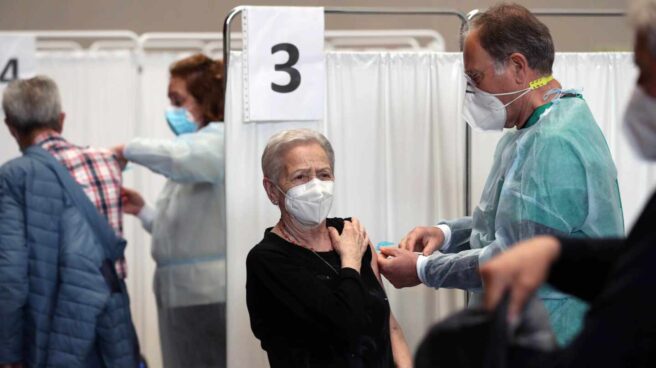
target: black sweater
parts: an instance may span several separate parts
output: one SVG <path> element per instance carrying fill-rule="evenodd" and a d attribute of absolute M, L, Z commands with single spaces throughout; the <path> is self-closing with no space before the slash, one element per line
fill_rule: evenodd
<path fill-rule="evenodd" d="M 341 269 L 339 256 L 335 251 L 315 253 L 305 248 L 288 242 L 269 230 L 265 230 L 264 239 L 251 250 L 247 258 L 247 303 L 252 329 L 256 337 L 261 340 L 262 348 L 267 352 L 271 367 L 393 367 L 389 325 L 389 305 L 385 294 L 371 267 L 372 252 L 368 249 L 362 260 L 361 273 L 349 268 Z M 328 219 L 326 224 L 336 228 L 341 234 L 344 219 Z"/>
<path fill-rule="evenodd" d="M 590 309 L 586 316 L 582 332 L 569 346 L 552 354 L 536 359 L 535 366 L 544 367 L 656 367 L 656 196 L 652 196 L 627 239 L 561 239 L 561 255 L 552 267 L 548 282 L 563 291 L 581 298 L 590 303 Z"/>

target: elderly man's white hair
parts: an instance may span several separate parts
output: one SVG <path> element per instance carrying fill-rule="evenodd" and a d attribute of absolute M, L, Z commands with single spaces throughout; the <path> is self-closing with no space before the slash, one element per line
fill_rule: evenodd
<path fill-rule="evenodd" d="M 3 95 L 2 105 L 8 124 L 23 134 L 38 128 L 49 128 L 57 130 L 61 128 L 60 123 L 61 106 L 60 97 L 56 83 L 51 78 L 44 76 L 38 76 L 28 79 L 12 81 L 6 88 Z"/>
<path fill-rule="evenodd" d="M 264 176 L 277 183 L 282 169 L 282 156 L 284 152 L 293 147 L 300 144 L 317 143 L 323 148 L 329 160 L 331 168 L 334 172 L 334 152 L 330 143 L 324 135 L 313 130 L 307 129 L 295 129 L 280 132 L 272 136 L 269 140 L 263 153 L 261 162 Z"/>
<path fill-rule="evenodd" d="M 652 55 L 656 56 L 656 0 L 635 0 L 631 3 L 629 16 L 633 25 L 639 31 L 645 32 L 647 39 L 649 49 Z"/>

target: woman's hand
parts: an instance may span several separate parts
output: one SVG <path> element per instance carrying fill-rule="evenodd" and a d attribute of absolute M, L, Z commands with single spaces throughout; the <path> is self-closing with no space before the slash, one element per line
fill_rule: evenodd
<path fill-rule="evenodd" d="M 141 195 L 137 191 L 123 187 L 121 189 L 121 201 L 122 199 L 123 212 L 133 215 L 137 216 L 145 204 L 145 202 Z"/>
<path fill-rule="evenodd" d="M 355 217 L 350 221 L 344 221 L 344 227 L 341 236 L 333 226 L 328 229 L 333 249 L 340 255 L 342 268 L 348 267 L 360 272 L 362 258 L 369 244 L 369 240 L 367 236 L 366 231 L 360 222 Z"/>

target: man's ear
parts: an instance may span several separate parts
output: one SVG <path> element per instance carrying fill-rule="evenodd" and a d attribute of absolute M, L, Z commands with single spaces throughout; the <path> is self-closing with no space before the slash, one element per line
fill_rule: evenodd
<path fill-rule="evenodd" d="M 509 62 L 512 71 L 515 78 L 515 82 L 519 85 L 524 85 L 528 83 L 527 79 L 528 77 L 529 68 L 528 61 L 524 55 L 520 53 L 512 53 L 509 58 Z"/>
<path fill-rule="evenodd" d="M 56 128 L 57 133 L 61 134 L 63 130 L 64 123 L 66 115 L 64 112 L 60 112 L 59 121 L 59 126 L 57 130 Z"/>

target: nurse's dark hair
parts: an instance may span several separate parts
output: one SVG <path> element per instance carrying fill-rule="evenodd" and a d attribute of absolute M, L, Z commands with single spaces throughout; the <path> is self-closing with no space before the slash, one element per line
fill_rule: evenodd
<path fill-rule="evenodd" d="M 171 65 L 170 70 L 170 76 L 179 78 L 184 80 L 188 91 L 196 100 L 200 106 L 203 114 L 203 124 L 224 120 L 223 65 L 222 60 L 214 60 L 200 53 L 180 60 Z"/>
<path fill-rule="evenodd" d="M 548 75 L 552 73 L 555 51 L 553 41 L 548 27 L 540 21 L 526 8 L 520 5 L 512 3 L 501 3 L 490 8 L 472 21 L 471 29 L 477 29 L 481 45 L 495 61 L 495 66 L 497 70 L 505 66 L 509 56 L 514 53 L 520 53 L 527 59 L 529 67 L 542 75 Z"/>

